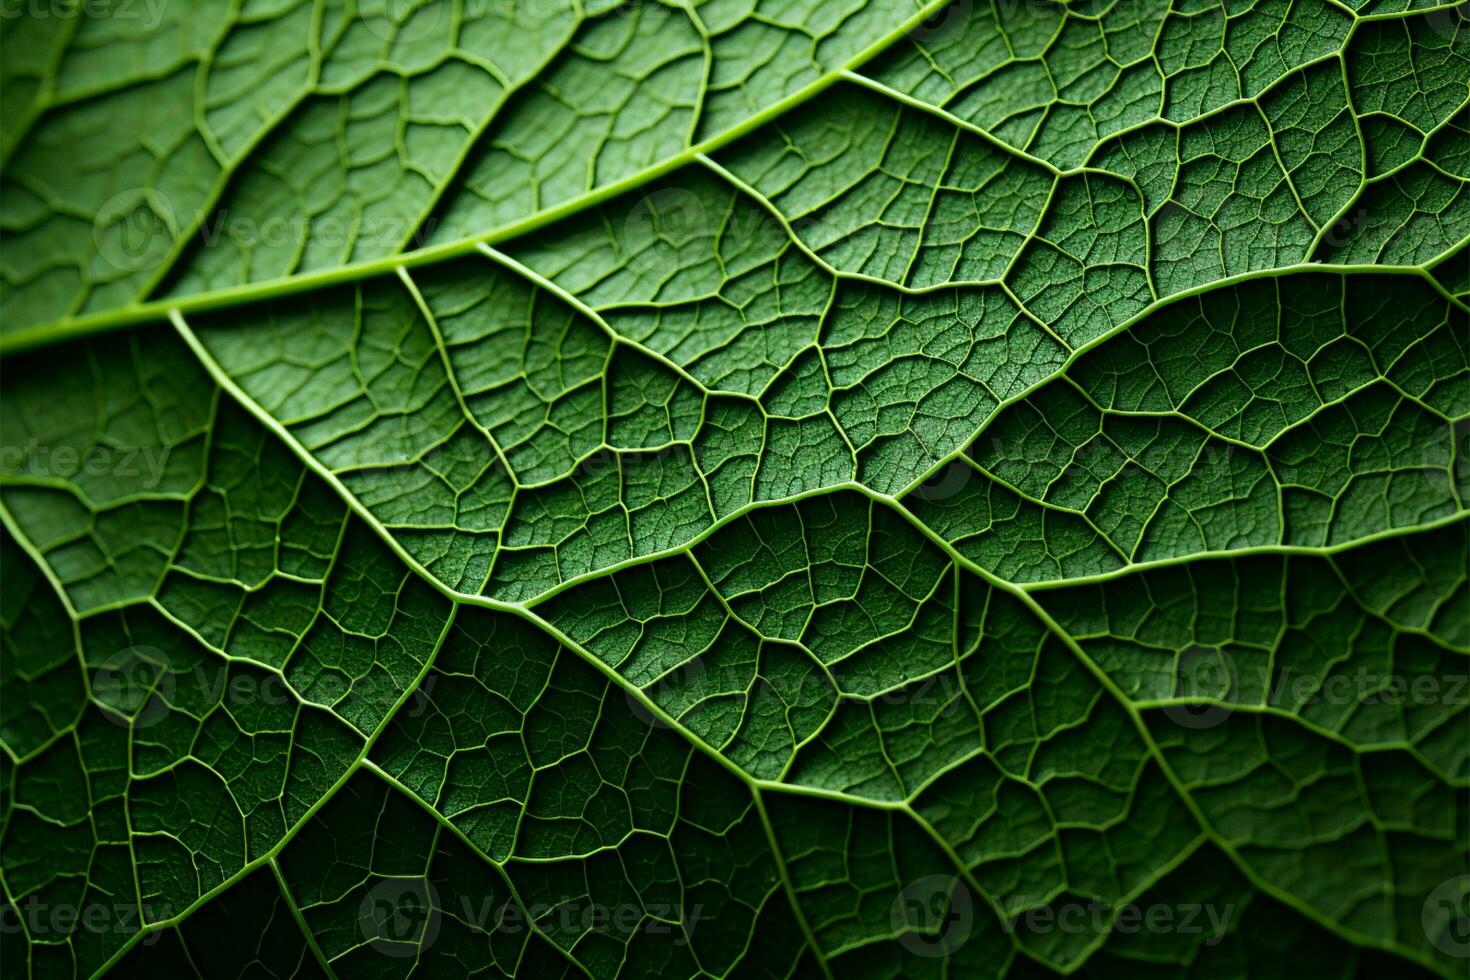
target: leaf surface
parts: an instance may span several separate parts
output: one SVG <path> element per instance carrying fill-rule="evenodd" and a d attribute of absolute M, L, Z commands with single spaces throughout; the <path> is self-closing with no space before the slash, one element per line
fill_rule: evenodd
<path fill-rule="evenodd" d="M 1470 467 L 1470 12 L 1431 0 L 678 2 L 274 2 L 11 7 L 3 22 L 0 470 L 0 863 L 7 976 L 570 976 L 1456 975 L 1465 947 L 1470 820 Z"/>

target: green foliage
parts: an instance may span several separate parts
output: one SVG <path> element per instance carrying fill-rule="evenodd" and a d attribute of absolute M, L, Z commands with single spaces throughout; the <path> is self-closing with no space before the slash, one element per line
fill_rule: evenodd
<path fill-rule="evenodd" d="M 0 971 L 6 976 L 830 977 L 1462 975 L 1470 943 L 1470 8 L 1427 0 L 667 0 L 4 1 L 0 461 Z"/>

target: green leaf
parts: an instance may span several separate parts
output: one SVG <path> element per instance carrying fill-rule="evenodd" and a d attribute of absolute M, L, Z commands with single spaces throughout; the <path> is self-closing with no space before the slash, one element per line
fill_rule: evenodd
<path fill-rule="evenodd" d="M 0 23 L 0 354 L 0 942 L 7 976 L 742 977 L 1443 975 L 1464 972 L 1470 882 L 1470 9 L 1433 0 L 652 2 L 415 0 L 6 3 Z"/>

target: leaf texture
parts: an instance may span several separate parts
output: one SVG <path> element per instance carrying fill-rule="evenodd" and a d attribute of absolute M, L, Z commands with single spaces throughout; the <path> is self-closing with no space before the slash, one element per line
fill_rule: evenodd
<path fill-rule="evenodd" d="M 1470 946 L 1470 7 L 1426 0 L 690 0 L 263 0 L 21 4 L 3 5 L 0 256 L 0 882 L 5 976 L 626 977 L 1460 976 Z"/>

